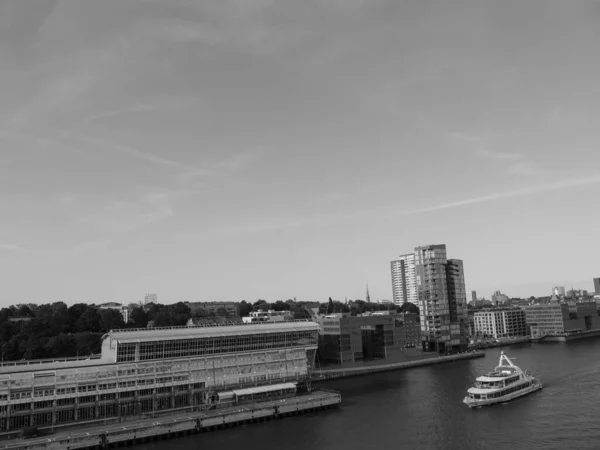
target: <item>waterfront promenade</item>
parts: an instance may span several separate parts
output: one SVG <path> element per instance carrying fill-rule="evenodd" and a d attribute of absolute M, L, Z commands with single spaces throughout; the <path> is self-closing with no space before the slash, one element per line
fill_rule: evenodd
<path fill-rule="evenodd" d="M 31 439 L 22 439 L 7 441 L 0 441 L 0 449 L 25 450 L 43 450 L 86 449 L 91 448 L 106 449 L 131 444 L 137 444 L 156 439 L 162 439 L 226 428 L 278 418 L 282 418 L 336 406 L 341 403 L 341 393 L 329 390 L 320 390 L 312 393 L 295 397 L 235 406 L 202 412 L 189 412 L 185 414 L 166 416 L 93 427 L 61 432 Z"/>
<path fill-rule="evenodd" d="M 441 356 L 423 357 L 407 361 L 403 361 L 390 363 L 386 363 L 386 360 L 382 360 L 372 363 L 364 363 L 357 365 L 342 367 L 329 367 L 315 370 L 312 375 L 313 384 L 315 382 L 340 378 L 359 376 L 376 373 L 392 371 L 438 364 L 467 359 L 480 358 L 485 356 L 485 351 L 470 351 L 468 352 Z"/>

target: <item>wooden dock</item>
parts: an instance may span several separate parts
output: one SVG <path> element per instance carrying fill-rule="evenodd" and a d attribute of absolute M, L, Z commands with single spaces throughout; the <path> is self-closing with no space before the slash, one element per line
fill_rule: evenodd
<path fill-rule="evenodd" d="M 131 445 L 159 439 L 164 439 L 209 431 L 292 416 L 334 407 L 341 403 L 341 393 L 329 390 L 319 390 L 306 395 L 265 402 L 233 406 L 228 408 L 168 417 L 155 418 L 117 424 L 104 427 L 95 427 L 75 432 L 64 432 L 40 437 L 0 442 L 0 449 L 23 450 L 106 449 L 127 445 Z"/>

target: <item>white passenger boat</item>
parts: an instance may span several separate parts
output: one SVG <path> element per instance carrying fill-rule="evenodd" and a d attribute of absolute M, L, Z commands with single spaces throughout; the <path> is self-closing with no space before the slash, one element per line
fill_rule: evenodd
<path fill-rule="evenodd" d="M 518 397 L 526 395 L 542 388 L 542 384 L 539 379 L 532 376 L 526 371 L 513 364 L 511 360 L 501 351 L 499 364 L 494 371 L 483 376 L 478 377 L 474 386 L 468 389 L 468 394 L 463 401 L 470 408 L 506 402 Z"/>

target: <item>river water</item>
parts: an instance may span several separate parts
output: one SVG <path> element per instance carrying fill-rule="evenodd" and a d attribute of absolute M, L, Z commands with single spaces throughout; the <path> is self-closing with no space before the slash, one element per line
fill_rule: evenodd
<path fill-rule="evenodd" d="M 320 449 L 324 450 L 429 449 L 469 450 L 474 449 L 545 449 L 600 449 L 600 338 L 563 343 L 528 344 L 486 350 L 486 358 L 458 361 L 445 364 L 333 381 L 316 385 L 341 391 L 344 404 L 338 409 L 170 440 L 151 443 L 134 447 L 155 450 L 177 450 L 208 449 L 281 450 Z M 501 349 L 517 364 L 541 379 L 545 389 L 505 404 L 471 410 L 461 403 L 466 391 L 478 376 L 493 369 L 497 364 Z"/>

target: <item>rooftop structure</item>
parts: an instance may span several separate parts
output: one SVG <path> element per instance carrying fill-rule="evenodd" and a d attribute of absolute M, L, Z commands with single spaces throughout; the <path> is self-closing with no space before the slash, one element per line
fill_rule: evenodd
<path fill-rule="evenodd" d="M 281 311 L 277 311 L 271 310 L 265 311 L 259 310 L 250 312 L 249 316 L 241 318 L 244 323 L 267 322 L 279 322 L 288 321 L 293 319 L 293 314 L 289 310 Z"/>

